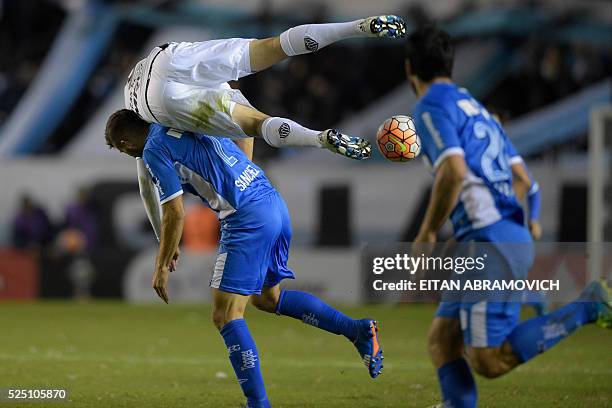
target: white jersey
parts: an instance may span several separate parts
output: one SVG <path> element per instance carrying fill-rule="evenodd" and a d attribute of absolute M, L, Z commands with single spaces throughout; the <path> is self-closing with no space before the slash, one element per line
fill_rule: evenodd
<path fill-rule="evenodd" d="M 184 42 L 167 44 L 154 48 L 146 58 L 138 62 L 130 74 L 124 89 L 125 106 L 139 114 L 144 120 L 187 131 L 202 133 L 213 136 L 236 138 L 248 137 L 232 119 L 231 114 L 236 103 L 251 106 L 239 90 L 232 89 L 227 82 L 251 74 L 249 55 L 249 40 L 236 38 L 192 43 Z"/>

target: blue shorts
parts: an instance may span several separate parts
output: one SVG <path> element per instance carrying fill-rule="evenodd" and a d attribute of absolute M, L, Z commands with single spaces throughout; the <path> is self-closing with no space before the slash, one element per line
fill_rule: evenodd
<path fill-rule="evenodd" d="M 519 321 L 521 308 L 520 296 L 509 295 L 509 299 L 505 301 L 496 295 L 493 301 L 470 299 L 467 294 L 461 301 L 457 301 L 455 296 L 452 301 L 442 301 L 436 313 L 438 317 L 456 318 L 460 320 L 465 345 L 478 348 L 487 347 L 497 347 L 503 344 L 511 331 L 515 328 Z M 503 220 L 489 226 L 473 231 L 462 238 L 460 242 L 487 242 L 492 244 L 487 246 L 487 275 L 482 277 L 488 279 L 508 279 L 510 273 L 512 278 L 525 279 L 533 262 L 534 255 L 531 237 L 527 229 L 519 224 L 509 220 Z"/>
<path fill-rule="evenodd" d="M 294 279 L 294 275 L 287 265 L 290 243 L 292 234 L 289 213 L 285 202 L 276 191 L 250 202 L 233 214 L 221 221 L 221 235 L 219 251 L 210 283 L 211 287 L 226 292 L 248 295 L 261 293 L 263 287 L 271 287 L 279 284 L 282 279 Z"/>

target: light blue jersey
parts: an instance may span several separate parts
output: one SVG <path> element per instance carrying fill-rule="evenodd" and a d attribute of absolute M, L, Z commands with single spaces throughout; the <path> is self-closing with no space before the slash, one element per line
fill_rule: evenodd
<path fill-rule="evenodd" d="M 143 155 L 143 159 L 158 189 L 161 203 L 166 203 L 186 191 L 198 196 L 212 209 L 218 213 L 221 221 L 221 236 L 218 253 L 210 283 L 210 287 L 227 292 L 248 295 L 261 293 L 262 288 L 278 285 L 283 279 L 293 279 L 294 275 L 287 265 L 292 232 L 289 212 L 284 201 L 270 183 L 260 168 L 250 161 L 230 139 L 213 137 L 170 129 L 157 124 L 151 124 Z"/>
<path fill-rule="evenodd" d="M 435 171 L 447 156 L 454 155 L 463 155 L 468 168 L 468 174 L 463 183 L 458 203 L 450 215 L 457 241 L 488 242 L 493 244 L 473 248 L 484 251 L 489 267 L 484 270 L 481 276 L 458 276 L 453 279 L 525 279 L 533 262 L 533 248 L 530 235 L 524 226 L 523 211 L 513 192 L 511 165 L 521 159 L 499 124 L 467 91 L 451 83 L 434 83 L 414 109 L 414 118 L 425 156 Z M 455 299 L 442 301 L 436 313 L 438 317 L 456 318 L 460 319 L 464 343 L 473 347 L 499 347 L 518 323 L 520 315 L 520 303 L 511 298 L 502 301 L 490 293 L 491 298 L 474 300 L 467 291 Z"/>
<path fill-rule="evenodd" d="M 152 124 L 144 150 L 143 159 L 159 192 L 161 204 L 165 203 L 187 191 L 200 197 L 210 208 L 218 213 L 220 220 L 233 214 L 255 198 L 259 198 L 275 191 L 261 169 L 250 161 L 230 139 L 213 137 L 170 129 L 157 124 Z"/>
<path fill-rule="evenodd" d="M 483 228 L 502 220 L 511 220 L 523 225 L 523 211 L 513 192 L 510 158 L 517 155 L 502 128 L 479 102 L 474 99 L 466 90 L 451 83 L 434 83 L 415 107 L 413 114 L 418 133 L 421 139 L 424 156 L 435 171 L 445 158 L 451 155 L 464 155 L 469 174 L 463 184 L 458 204 L 453 210 L 450 218 L 453 224 L 455 237 L 459 239 L 475 230 Z"/>

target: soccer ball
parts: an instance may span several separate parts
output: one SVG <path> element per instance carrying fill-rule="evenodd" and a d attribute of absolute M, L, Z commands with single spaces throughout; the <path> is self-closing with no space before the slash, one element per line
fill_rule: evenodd
<path fill-rule="evenodd" d="M 421 141 L 416 132 L 416 128 L 412 118 L 407 116 L 397 115 L 386 120 L 379 128 L 376 135 L 378 148 L 382 155 L 387 159 L 394 162 L 405 162 L 414 159 L 420 154 L 421 146 Z"/>

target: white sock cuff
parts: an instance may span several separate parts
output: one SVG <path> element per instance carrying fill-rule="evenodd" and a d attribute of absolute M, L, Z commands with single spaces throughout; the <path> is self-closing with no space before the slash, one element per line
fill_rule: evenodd
<path fill-rule="evenodd" d="M 281 47 L 286 55 L 289 56 L 294 56 L 298 54 L 296 52 L 291 45 L 290 36 L 290 31 L 295 29 L 291 28 L 287 30 L 280 34 L 280 43 Z"/>
<path fill-rule="evenodd" d="M 282 147 L 297 146 L 322 147 L 318 137 L 320 132 L 306 128 L 295 122 L 289 119 L 277 117 L 270 117 L 263 121 L 261 128 L 261 133 L 264 140 L 270 145 L 277 148 Z"/>
<path fill-rule="evenodd" d="M 270 128 L 274 119 L 276 119 L 273 117 L 269 117 L 263 121 L 261 127 L 261 134 L 266 143 L 274 147 L 280 147 L 274 143 L 270 139 L 269 135 L 271 134 L 271 130 Z"/>
<path fill-rule="evenodd" d="M 293 27 L 280 34 L 280 43 L 283 50 L 287 56 L 292 56 L 315 52 L 337 41 L 344 39 L 365 36 L 369 35 L 361 31 L 359 27 L 362 20 L 356 20 L 350 22 L 342 23 L 308 24 Z"/>

